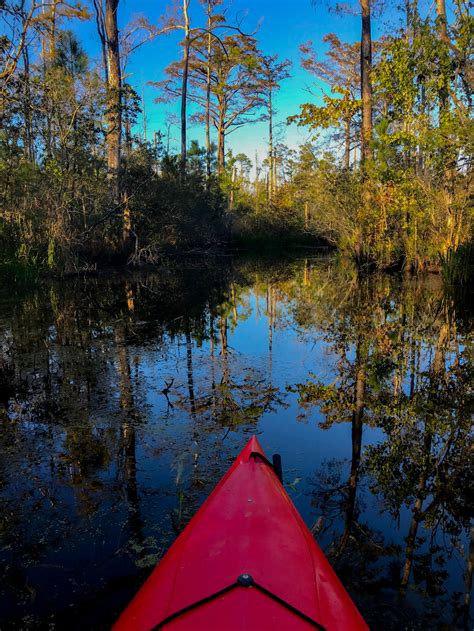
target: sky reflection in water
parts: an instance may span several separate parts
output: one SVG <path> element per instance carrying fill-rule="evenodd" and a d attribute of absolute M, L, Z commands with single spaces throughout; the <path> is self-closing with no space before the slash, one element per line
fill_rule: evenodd
<path fill-rule="evenodd" d="M 469 353 L 471 315 L 462 300 L 444 293 L 438 279 L 403 280 L 387 277 L 361 278 L 325 259 L 271 262 L 240 261 L 182 266 L 155 274 L 119 276 L 51 285 L 23 296 L 3 298 L 0 303 L 0 418 L 2 423 L 0 469 L 0 560 L 2 568 L 0 617 L 7 629 L 53 625 L 83 628 L 107 628 L 223 474 L 250 434 L 257 433 L 267 454 L 282 454 L 286 488 L 309 527 L 320 518 L 318 539 L 374 629 L 434 629 L 443 615 L 450 628 L 469 627 L 466 615 L 469 548 L 469 444 L 472 365 Z"/>

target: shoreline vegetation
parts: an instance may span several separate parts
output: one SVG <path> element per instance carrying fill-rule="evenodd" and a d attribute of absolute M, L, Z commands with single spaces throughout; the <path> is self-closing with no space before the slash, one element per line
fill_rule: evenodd
<path fill-rule="evenodd" d="M 435 10 L 425 13 L 411 0 L 384 21 L 368 0 L 355 3 L 361 22 L 360 42 L 342 42 L 336 33 L 328 33 L 321 43 L 301 43 L 301 64 L 323 89 L 322 96 L 300 105 L 299 112 L 281 121 L 273 104 L 292 71 L 292 61 L 263 53 L 254 26 L 231 20 L 229 10 L 218 0 L 200 2 L 187 0 L 177 4 L 155 25 L 144 15 L 122 25 L 119 0 L 99 0 L 89 3 L 55 1 L 46 6 L 34 0 L 25 3 L 5 2 L 0 57 L 0 273 L 7 282 L 27 282 L 38 275 L 87 273 L 106 266 L 128 265 L 134 267 L 160 265 L 168 257 L 209 252 L 256 251 L 326 246 L 364 270 L 439 271 L 448 285 L 469 284 L 473 278 L 472 148 L 472 49 L 474 22 L 465 2 L 437 0 Z M 145 107 L 137 86 L 127 83 L 127 65 L 136 47 L 153 47 L 156 40 L 174 31 L 184 35 L 162 82 L 150 82 L 160 103 L 178 102 L 181 114 L 147 137 Z M 264 121 L 268 124 L 267 155 L 253 158 L 230 149 L 227 136 L 237 128 Z M 75 31 L 79 22 L 95 21 L 103 60 L 90 59 Z M 296 150 L 282 141 L 281 126 L 297 125 L 310 135 Z M 190 137 L 191 124 L 205 128 L 205 146 Z M 180 150 L 170 149 L 170 127 L 180 129 Z M 386 31 L 376 40 L 372 39 L 371 20 Z"/>

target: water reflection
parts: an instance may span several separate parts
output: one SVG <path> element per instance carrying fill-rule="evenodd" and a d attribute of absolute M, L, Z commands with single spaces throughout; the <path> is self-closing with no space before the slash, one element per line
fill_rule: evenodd
<path fill-rule="evenodd" d="M 436 277 L 419 280 L 359 276 L 326 260 L 306 259 L 268 263 L 245 261 L 165 269 L 156 274 L 115 276 L 55 285 L 0 304 L 0 500 L 2 504 L 0 539 L 2 577 L 0 615 L 8 628 L 57 625 L 107 627 L 219 479 L 249 434 L 257 431 L 267 452 L 281 451 L 289 491 L 309 526 L 318 520 L 317 537 L 374 629 L 436 628 L 440 620 L 450 628 L 468 628 L 474 547 L 470 528 L 472 489 L 470 438 L 472 411 L 472 366 L 469 310 L 455 297 L 444 293 Z"/>

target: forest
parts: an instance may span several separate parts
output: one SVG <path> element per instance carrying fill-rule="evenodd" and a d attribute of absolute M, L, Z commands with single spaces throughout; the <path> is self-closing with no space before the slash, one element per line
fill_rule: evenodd
<path fill-rule="evenodd" d="M 124 23 L 121 0 L 1 0 L 0 5 L 0 267 L 6 279 L 46 271 L 56 274 L 86 272 L 108 265 L 151 265 L 181 253 L 221 252 L 233 248 L 328 246 L 364 269 L 442 272 L 445 282 L 466 285 L 473 276 L 472 209 L 470 202 L 473 139 L 471 115 L 473 73 L 472 58 L 474 22 L 467 0 L 437 0 L 429 6 L 414 0 L 404 0 L 400 7 L 369 0 L 345 3 L 300 1 L 295 5 L 300 13 L 313 16 L 328 11 L 332 28 L 321 41 L 311 41 L 312 32 L 305 33 L 298 60 L 285 59 L 259 45 L 259 22 L 244 18 L 221 0 L 186 0 L 162 7 L 163 17 L 156 23 L 142 13 Z M 170 149 L 170 125 L 147 131 L 142 89 L 126 69 L 138 48 L 146 47 L 159 66 L 158 43 L 173 33 L 179 33 L 179 43 L 161 81 L 146 81 L 161 108 L 172 102 L 179 112 L 173 123 L 179 130 L 179 150 Z M 273 102 L 298 63 L 319 87 L 284 120 L 280 120 Z M 232 133 L 262 121 L 267 125 L 266 154 L 254 157 L 232 151 Z M 360 40 L 344 41 L 337 32 L 350 14 L 360 20 Z M 79 34 L 85 21 L 94 24 L 98 57 L 88 54 Z M 304 129 L 307 140 L 296 147 L 287 144 L 275 127 Z M 192 137 L 196 129 L 204 131 L 204 145 Z"/>
<path fill-rule="evenodd" d="M 283 487 L 372 631 L 472 631 L 474 562 L 472 447 L 474 223 L 472 208 L 474 29 L 471 0 L 251 0 L 0 0 L 0 627 L 7 629 L 109 629 L 253 435 L 268 453 L 281 455 Z"/>

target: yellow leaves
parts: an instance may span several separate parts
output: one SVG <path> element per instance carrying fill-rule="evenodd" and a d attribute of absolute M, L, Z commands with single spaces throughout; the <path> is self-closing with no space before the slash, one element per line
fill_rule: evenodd
<path fill-rule="evenodd" d="M 300 113 L 287 118 L 287 124 L 295 123 L 299 126 L 306 126 L 312 129 L 322 128 L 324 129 L 332 127 L 338 128 L 349 119 L 351 119 L 360 111 L 361 101 L 357 99 L 352 100 L 348 98 L 336 98 L 325 95 L 323 99 L 325 105 L 320 107 L 310 103 L 300 105 Z"/>
<path fill-rule="evenodd" d="M 67 18 L 75 18 L 84 21 L 91 19 L 91 15 L 88 8 L 80 2 L 77 2 L 71 5 L 64 3 L 58 3 L 59 8 L 58 15 Z"/>
<path fill-rule="evenodd" d="M 59 180 L 62 178 L 63 172 L 57 160 L 51 159 L 46 162 L 45 167 L 46 172 L 51 175 L 57 180 Z"/>
<path fill-rule="evenodd" d="M 88 8 L 80 2 L 76 2 L 72 4 L 68 4 L 62 0 L 59 0 L 48 5 L 45 5 L 45 9 L 40 13 L 36 13 L 30 22 L 40 26 L 42 25 L 47 26 L 59 18 L 73 19 L 74 18 L 84 21 L 91 19 L 91 14 Z M 38 4 L 38 10 L 42 7 Z"/>

